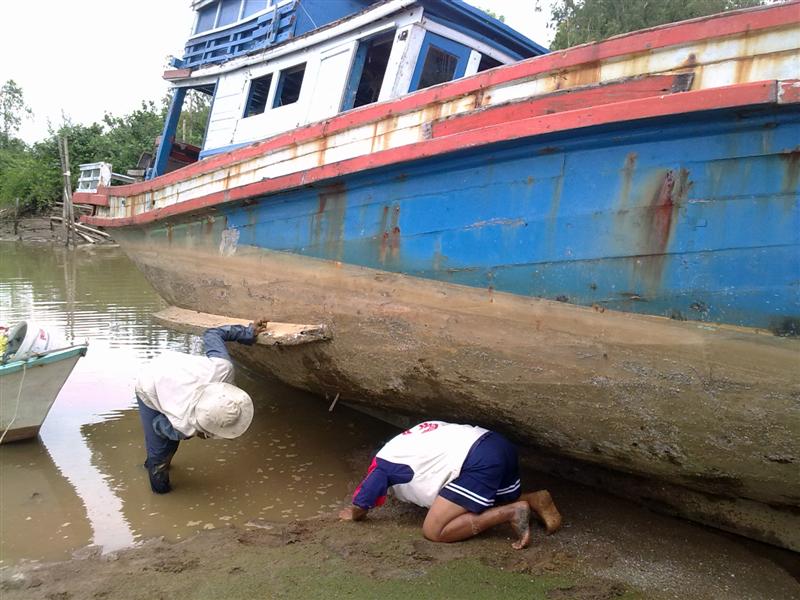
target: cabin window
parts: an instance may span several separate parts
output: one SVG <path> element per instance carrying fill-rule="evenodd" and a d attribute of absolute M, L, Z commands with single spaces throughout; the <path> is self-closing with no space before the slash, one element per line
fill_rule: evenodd
<path fill-rule="evenodd" d="M 272 80 L 272 73 L 265 76 L 253 79 L 251 81 L 244 113 L 244 118 L 256 115 L 261 114 L 265 111 Z"/>
<path fill-rule="evenodd" d="M 436 47 L 432 46 L 427 53 L 423 66 L 418 87 L 420 89 L 428 87 L 452 80 L 454 77 L 458 63 L 458 57 Z"/>
<path fill-rule="evenodd" d="M 463 77 L 465 73 L 471 49 L 464 45 L 430 32 L 426 32 L 410 87 L 410 91 L 414 91 Z"/>
<path fill-rule="evenodd" d="M 275 4 L 275 0 L 219 0 L 205 6 L 198 11 L 197 23 L 194 33 L 196 34 L 232 24 L 240 20 L 270 8 Z"/>
<path fill-rule="evenodd" d="M 245 0 L 244 3 L 243 13 L 242 16 L 247 17 L 263 10 L 267 8 L 272 4 L 271 0 Z"/>
<path fill-rule="evenodd" d="M 222 0 L 216 27 L 221 27 L 236 22 L 239 18 L 239 16 L 242 0 Z"/>
<path fill-rule="evenodd" d="M 298 101 L 304 77 L 306 64 L 304 63 L 282 71 L 279 78 L 278 85 L 273 106 L 275 108 L 295 103 Z"/>
<path fill-rule="evenodd" d="M 376 102 L 379 97 L 389 60 L 395 33 L 392 31 L 360 42 L 356 53 L 341 110 L 347 110 Z"/>
<path fill-rule="evenodd" d="M 503 64 L 499 61 L 491 57 L 486 55 L 482 55 L 480 63 L 479 62 L 478 72 L 480 72 L 497 67 Z"/>
<path fill-rule="evenodd" d="M 216 2 L 200 9 L 198 13 L 198 18 L 195 33 L 198 33 L 209 30 L 214 28 L 215 24 L 218 5 Z"/>

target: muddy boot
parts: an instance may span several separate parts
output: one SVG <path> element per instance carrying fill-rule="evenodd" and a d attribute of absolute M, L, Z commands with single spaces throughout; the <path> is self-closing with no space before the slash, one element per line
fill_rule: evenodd
<path fill-rule="evenodd" d="M 169 478 L 169 461 L 158 464 L 152 464 L 149 460 L 144 464 L 147 469 L 150 485 L 153 492 L 160 494 L 170 493 L 171 489 Z"/>

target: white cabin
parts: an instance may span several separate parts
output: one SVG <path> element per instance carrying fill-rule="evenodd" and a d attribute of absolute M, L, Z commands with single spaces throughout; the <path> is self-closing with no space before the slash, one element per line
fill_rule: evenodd
<path fill-rule="evenodd" d="M 164 75 L 176 89 L 155 161 L 148 178 L 165 173 L 185 92 L 192 88 L 213 96 L 200 159 L 259 141 L 304 125 L 327 119 L 344 111 L 395 98 L 431 86 L 547 52 L 542 47 L 479 10 L 459 0 L 201 0 L 193 3 L 197 18 L 183 60 L 174 60 L 175 67 Z"/>

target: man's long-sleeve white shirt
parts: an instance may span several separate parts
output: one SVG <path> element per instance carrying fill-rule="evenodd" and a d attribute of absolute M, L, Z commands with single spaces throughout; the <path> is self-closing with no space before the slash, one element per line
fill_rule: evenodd
<path fill-rule="evenodd" d="M 166 416 L 173 428 L 187 437 L 195 435 L 198 431 L 195 425 L 194 410 L 204 385 L 213 382 L 233 382 L 234 368 L 231 361 L 221 358 L 192 355 L 171 351 L 165 351 L 149 363 L 143 370 L 136 385 L 136 393 L 145 404 Z"/>
<path fill-rule="evenodd" d="M 225 345 L 225 341 L 235 341 L 249 346 L 255 342 L 255 331 L 253 326 L 226 325 L 209 329 L 204 333 L 205 356 L 191 355 L 173 351 L 166 351 L 154 359 L 144 367 L 136 385 L 136 394 L 144 404 L 166 416 L 173 429 L 186 437 L 192 437 L 199 431 L 194 414 L 194 410 L 205 385 L 214 382 L 233 383 L 234 367 Z"/>

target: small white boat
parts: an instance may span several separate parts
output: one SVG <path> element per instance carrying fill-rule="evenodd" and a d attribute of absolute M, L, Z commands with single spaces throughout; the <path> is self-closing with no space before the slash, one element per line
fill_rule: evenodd
<path fill-rule="evenodd" d="M 35 437 L 60 391 L 73 369 L 79 358 L 85 355 L 88 347 L 86 343 L 51 349 L 48 344 L 30 344 L 27 337 L 20 347 L 12 355 L 9 351 L 4 355 L 9 358 L 0 365 L 0 443 L 11 442 Z M 36 328 L 30 323 L 22 323 L 15 328 L 25 339 L 25 329 L 32 330 Z M 36 329 L 42 336 L 47 335 L 45 331 Z"/>

